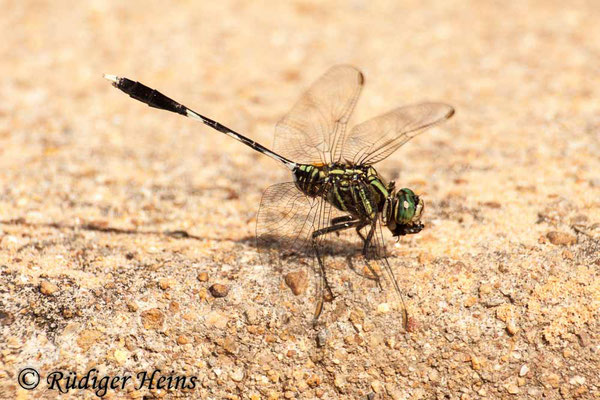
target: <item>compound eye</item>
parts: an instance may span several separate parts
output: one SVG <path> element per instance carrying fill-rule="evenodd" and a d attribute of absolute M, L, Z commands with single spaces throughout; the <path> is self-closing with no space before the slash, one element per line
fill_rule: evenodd
<path fill-rule="evenodd" d="M 397 193 L 396 206 L 395 208 L 396 212 L 395 218 L 397 223 L 404 224 L 413 222 L 413 218 L 415 217 L 415 213 L 417 204 L 416 204 L 415 200 L 417 196 L 410 189 L 404 188 Z"/>

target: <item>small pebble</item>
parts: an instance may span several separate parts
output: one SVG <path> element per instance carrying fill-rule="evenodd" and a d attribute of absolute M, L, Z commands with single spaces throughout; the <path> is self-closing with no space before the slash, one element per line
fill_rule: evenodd
<path fill-rule="evenodd" d="M 374 380 L 371 384 L 371 389 L 376 393 L 381 393 L 383 389 L 383 386 L 381 382 L 377 380 Z"/>
<path fill-rule="evenodd" d="M 237 369 L 236 369 L 230 373 L 230 376 L 233 381 L 238 382 L 242 381 L 244 377 L 244 373 L 243 369 L 239 368 Z"/>
<path fill-rule="evenodd" d="M 378 313 L 385 314 L 383 313 L 388 313 L 391 309 L 390 305 L 387 303 L 383 303 L 379 304 L 377 309 Z"/>
<path fill-rule="evenodd" d="M 334 377 L 334 381 L 333 382 L 336 389 L 341 392 L 342 391 L 344 390 L 345 382 L 344 378 L 343 377 L 340 373 L 336 373 Z"/>
<path fill-rule="evenodd" d="M 520 391 L 519 387 L 515 384 L 508 384 L 506 388 L 507 392 L 511 394 L 518 394 Z"/>
<path fill-rule="evenodd" d="M 327 339 L 328 333 L 326 329 L 321 329 L 317 334 L 316 338 L 318 347 L 322 347 L 325 346 Z"/>
<path fill-rule="evenodd" d="M 563 250 L 562 254 L 564 258 L 570 260 L 574 260 L 574 255 L 570 250 L 566 249 L 564 250 Z"/>
<path fill-rule="evenodd" d="M 171 283 L 170 279 L 164 278 L 159 281 L 159 287 L 163 290 L 167 290 L 171 287 L 172 283 Z"/>
<path fill-rule="evenodd" d="M 209 276 L 207 272 L 200 272 L 197 276 L 197 280 L 201 282 L 207 282 L 209 277 Z"/>
<path fill-rule="evenodd" d="M 484 361 L 480 358 L 476 356 L 471 356 L 471 360 L 472 368 L 476 371 L 481 369 L 483 362 Z"/>
<path fill-rule="evenodd" d="M 218 284 L 212 284 L 214 285 L 210 286 L 209 290 L 212 296 L 216 298 L 221 298 L 227 296 L 229 292 L 229 287 L 228 285 Z"/>
<path fill-rule="evenodd" d="M 477 298 L 474 296 L 472 296 L 467 299 L 466 299 L 464 304 L 467 308 L 471 307 L 477 302 Z"/>
<path fill-rule="evenodd" d="M 255 325 L 259 322 L 260 318 L 259 317 L 258 310 L 255 308 L 248 308 L 244 313 L 246 320 L 246 322 L 250 325 Z"/>
<path fill-rule="evenodd" d="M 223 341 L 222 346 L 222 348 L 226 351 L 231 354 L 237 354 L 238 352 L 238 345 L 236 341 L 230 336 L 229 336 Z"/>
<path fill-rule="evenodd" d="M 169 311 L 171 314 L 175 314 L 179 312 L 180 310 L 180 305 L 178 302 L 174 301 L 172 301 L 169 305 Z"/>
<path fill-rule="evenodd" d="M 435 383 L 439 382 L 440 378 L 440 376 L 439 372 L 435 369 L 430 369 L 429 374 L 428 372 L 428 377 L 430 381 Z"/>
<path fill-rule="evenodd" d="M 578 375 L 574 375 L 569 381 L 570 384 L 573 385 L 582 385 L 586 382 L 586 378 L 582 376 Z"/>
<path fill-rule="evenodd" d="M 560 377 L 559 375 L 555 373 L 551 373 L 545 377 L 545 383 L 546 383 L 552 387 L 555 388 L 559 387 Z"/>
<path fill-rule="evenodd" d="M 509 334 L 512 336 L 518 333 L 519 329 L 516 325 L 513 319 L 509 320 L 506 326 L 506 328 Z"/>
<path fill-rule="evenodd" d="M 0 326 L 4 325 L 5 326 L 11 325 L 14 321 L 15 320 L 13 315 L 12 314 L 2 310 L 0 310 Z"/>
<path fill-rule="evenodd" d="M 190 343 L 190 341 L 188 337 L 184 335 L 179 335 L 177 339 L 177 343 L 180 345 L 184 345 Z"/>
<path fill-rule="evenodd" d="M 493 201 L 489 201 L 484 203 L 482 203 L 486 206 L 491 208 L 498 209 L 502 207 L 502 206 L 499 202 Z"/>
<path fill-rule="evenodd" d="M 321 379 L 318 375 L 314 374 L 305 380 L 310 387 L 316 387 L 320 385 L 322 380 Z"/>
<path fill-rule="evenodd" d="M 489 284 L 483 284 L 479 287 L 479 291 L 480 295 L 484 295 L 489 294 L 492 290 L 492 286 Z"/>
<path fill-rule="evenodd" d="M 590 343 L 590 335 L 585 332 L 580 332 L 577 336 L 579 340 L 580 345 L 583 347 L 585 347 L 589 345 Z"/>
<path fill-rule="evenodd" d="M 121 365 L 125 363 L 129 357 L 129 352 L 125 350 L 117 349 L 116 349 L 113 354 L 116 361 Z"/>
<path fill-rule="evenodd" d="M 520 368 L 519 375 L 519 376 L 523 377 L 524 376 L 529 372 L 529 367 L 525 364 Z"/>
<path fill-rule="evenodd" d="M 286 284 L 291 290 L 293 294 L 297 296 L 304 293 L 308 286 L 308 280 L 306 272 L 303 270 L 291 272 L 286 275 L 284 279 Z"/>
<path fill-rule="evenodd" d="M 551 243 L 557 245 L 569 245 L 576 244 L 577 240 L 576 236 L 568 233 L 555 231 L 550 231 L 552 232 L 548 232 L 546 236 Z"/>
<path fill-rule="evenodd" d="M 96 330 L 90 329 L 84 329 L 79 335 L 76 341 L 79 347 L 84 351 L 88 351 L 93 345 L 99 341 L 102 336 L 102 333 Z"/>
<path fill-rule="evenodd" d="M 40 292 L 45 295 L 50 296 L 54 295 L 59 289 L 57 285 L 54 284 L 47 281 L 42 281 L 40 285 Z"/>
<path fill-rule="evenodd" d="M 385 339 L 385 343 L 390 349 L 394 349 L 395 345 L 396 345 L 396 341 L 394 337 L 392 336 L 390 336 Z"/>
<path fill-rule="evenodd" d="M 157 330 L 161 329 L 165 318 L 163 313 L 159 309 L 155 308 L 143 312 L 141 315 L 143 325 L 145 329 L 150 329 Z"/>

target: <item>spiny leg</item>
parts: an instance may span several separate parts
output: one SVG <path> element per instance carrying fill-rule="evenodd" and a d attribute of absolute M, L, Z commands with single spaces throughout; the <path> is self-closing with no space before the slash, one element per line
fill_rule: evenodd
<path fill-rule="evenodd" d="M 362 239 L 364 245 L 366 239 L 360 231 L 363 228 L 368 224 L 363 224 L 356 227 L 356 231 L 360 238 Z"/>
<path fill-rule="evenodd" d="M 317 242 L 318 237 L 326 234 L 336 232 L 354 227 L 362 222 L 358 220 L 353 221 L 349 221 L 327 227 L 317 230 L 312 233 L 312 244 L 318 261 L 321 278 L 319 288 L 319 293 L 314 318 L 314 324 L 317 321 L 322 311 L 324 299 L 323 287 L 327 290 L 332 299 L 334 296 L 327 279 L 325 266 L 324 265 L 319 250 L 319 246 Z"/>
<path fill-rule="evenodd" d="M 375 220 L 370 224 L 370 229 L 368 233 L 366 238 L 363 238 L 363 249 L 362 253 L 365 258 L 368 256 L 367 253 L 372 239 L 375 232 L 375 225 L 377 221 Z"/>
<path fill-rule="evenodd" d="M 381 283 L 379 274 L 375 271 L 368 261 L 369 261 L 368 250 L 374 235 L 376 227 L 377 220 L 376 219 L 370 224 L 370 229 L 368 233 L 366 238 L 361 234 L 357 226 L 357 232 L 363 241 L 363 248 L 362 252 L 365 263 L 371 274 L 373 278 L 370 278 L 376 281 L 379 288 L 383 290 Z M 367 225 L 365 224 L 363 227 Z"/>
<path fill-rule="evenodd" d="M 367 257 L 367 253 L 368 249 L 371 244 L 371 242 L 373 235 L 371 232 L 373 231 L 376 221 L 372 221 L 374 222 L 364 222 L 360 225 L 356 227 L 356 232 L 363 242 L 363 248 L 362 252 L 363 256 Z M 371 237 L 366 237 L 361 233 L 361 229 L 370 225 L 371 229 L 368 235 L 369 236 L 370 235 Z"/>

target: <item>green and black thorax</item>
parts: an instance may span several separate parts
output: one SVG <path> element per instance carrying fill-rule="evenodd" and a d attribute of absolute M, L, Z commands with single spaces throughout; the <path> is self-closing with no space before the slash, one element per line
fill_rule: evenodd
<path fill-rule="evenodd" d="M 293 170 L 296 185 L 302 192 L 311 197 L 322 197 L 339 210 L 347 212 L 352 215 L 366 217 L 370 219 L 383 210 L 384 203 L 393 188 L 388 186 L 372 166 L 365 166 L 334 163 L 317 165 L 302 164 Z"/>
<path fill-rule="evenodd" d="M 418 232 L 423 228 L 419 219 L 423 210 L 423 201 L 409 189 L 405 188 L 395 191 L 395 185 L 393 181 L 387 183 L 377 172 L 374 167 L 367 165 L 355 165 L 336 163 L 330 164 L 300 164 L 292 171 L 294 176 L 297 188 L 309 197 L 321 197 L 340 211 L 346 212 L 356 219 L 364 221 L 374 221 L 379 215 L 395 236 Z"/>

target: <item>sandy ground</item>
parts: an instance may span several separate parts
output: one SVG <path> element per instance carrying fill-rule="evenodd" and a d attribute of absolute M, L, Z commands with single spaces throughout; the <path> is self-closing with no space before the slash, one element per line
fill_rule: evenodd
<path fill-rule="evenodd" d="M 85 373 L 95 367 L 100 376 L 122 376 L 160 369 L 163 375 L 197 376 L 194 390 L 109 389 L 104 398 L 307 399 L 361 398 L 365 399 L 600 398 L 600 56 L 600 7 L 598 1 L 402 1 L 352 1 L 243 2 L 81 2 L 3 1 L 0 22 L 0 366 L 0 398 L 56 398 L 45 379 L 53 371 Z M 268 146 L 272 143 L 273 127 L 308 85 L 336 63 L 353 63 L 366 74 L 366 86 L 353 118 L 356 123 L 400 105 L 428 99 L 451 103 L 458 111 L 451 121 L 418 137 L 377 167 L 381 174 L 419 192 L 426 202 L 425 231 L 387 246 L 391 263 L 403 291 L 411 318 L 408 333 L 402 327 L 394 297 L 349 270 L 339 270 L 333 283 L 337 297 L 326 306 L 322 325 L 313 330 L 314 277 L 309 275 L 308 290 L 295 297 L 278 271 L 261 263 L 253 244 L 255 217 L 263 189 L 291 177 L 271 160 L 206 127 L 176 115 L 147 108 L 110 87 L 101 74 L 120 74 L 145 82 Z M 32 392 L 22 389 L 16 380 L 23 367 L 37 368 L 43 380 Z M 69 392 L 67 397 L 95 398 L 93 389 Z M 225 284 L 229 293 L 221 297 L 210 287 Z"/>

